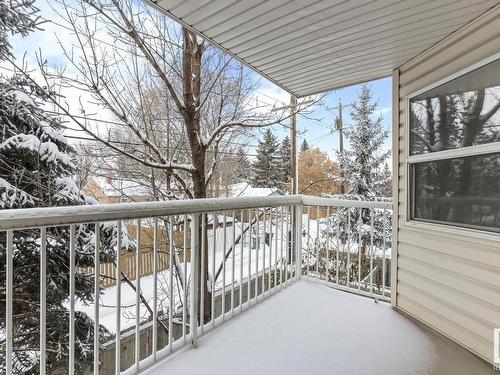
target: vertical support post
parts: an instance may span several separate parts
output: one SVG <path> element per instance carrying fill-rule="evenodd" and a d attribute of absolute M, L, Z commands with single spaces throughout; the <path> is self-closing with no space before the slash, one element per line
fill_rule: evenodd
<path fill-rule="evenodd" d="M 391 284 L 391 305 L 395 307 L 397 304 L 397 277 L 398 267 L 397 263 L 398 259 L 398 229 L 399 191 L 399 144 L 400 112 L 400 73 L 398 69 L 393 71 L 392 80 L 393 85 L 392 88 L 392 108 L 392 139 L 393 181 L 393 192 L 392 231 L 391 268 L 390 266 L 391 276 L 390 280 Z"/>
<path fill-rule="evenodd" d="M 294 205 L 295 209 L 295 223 L 296 225 L 295 230 L 295 234 L 296 242 L 295 240 L 296 268 L 296 278 L 297 280 L 301 278 L 302 259 L 302 204 Z"/>
<path fill-rule="evenodd" d="M 12 374 L 13 372 L 12 354 L 13 348 L 13 231 L 9 229 L 6 233 L 6 304 L 6 345 L 6 365 L 5 363 L 6 374 Z"/>
<path fill-rule="evenodd" d="M 198 270 L 199 246 L 199 214 L 191 214 L 191 289 L 190 294 L 191 298 L 190 305 L 190 329 L 193 347 L 196 347 L 197 343 L 198 319 L 198 286 L 199 274 Z"/>

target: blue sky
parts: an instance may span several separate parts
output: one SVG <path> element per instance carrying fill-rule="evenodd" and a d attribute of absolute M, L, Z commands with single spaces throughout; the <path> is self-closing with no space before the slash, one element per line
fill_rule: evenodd
<path fill-rule="evenodd" d="M 335 152 L 338 148 L 339 142 L 338 132 L 331 132 L 337 114 L 337 110 L 328 110 L 328 108 L 338 107 L 339 98 L 344 105 L 349 104 L 357 100 L 361 85 L 352 86 L 332 91 L 324 99 L 325 105 L 315 107 L 313 112 L 306 117 L 302 116 L 298 116 L 299 137 L 299 145 L 305 138 L 311 147 L 317 147 L 329 154 L 332 159 L 335 159 Z M 392 81 L 390 77 L 370 82 L 373 94 L 373 100 L 378 102 L 378 107 L 376 114 L 382 113 L 384 128 L 391 132 L 392 124 Z M 271 82 L 267 81 L 262 81 L 261 91 L 269 101 L 272 96 L 281 103 L 289 104 L 289 95 Z M 343 115 L 344 126 L 348 127 L 352 125 L 352 121 L 349 108 L 344 108 Z M 288 134 L 289 130 L 285 128 L 280 129 L 276 127 L 275 132 L 281 138 Z M 383 147 L 390 150 L 392 141 L 390 135 Z M 345 139 L 344 144 L 349 147 L 347 139 Z"/>
<path fill-rule="evenodd" d="M 305 138 L 311 147 L 317 147 L 328 153 L 332 160 L 336 158 L 335 151 L 338 147 L 338 133 L 330 131 L 334 124 L 336 112 L 328 111 L 327 107 L 336 107 L 340 97 L 344 104 L 349 104 L 356 100 L 360 89 L 360 85 L 353 86 L 333 91 L 324 98 L 325 104 L 321 106 L 316 106 L 312 112 L 306 116 L 298 116 L 299 138 L 299 145 Z M 32 33 L 26 38 L 14 38 L 11 42 L 14 48 L 14 52 L 19 60 L 27 50 L 26 60 L 29 66 L 36 68 L 34 52 L 41 49 L 50 66 L 64 66 L 64 57 L 58 43 L 58 38 L 62 44 L 71 45 L 73 37 L 70 32 L 55 24 L 45 23 L 42 30 Z M 382 112 L 383 118 L 383 124 L 386 129 L 391 130 L 392 115 L 391 114 L 392 88 L 391 77 L 371 82 L 374 100 L 378 101 L 377 115 Z M 274 103 L 278 106 L 283 105 L 288 105 L 291 97 L 286 92 L 267 80 L 259 77 L 256 73 L 251 73 L 255 80 L 259 80 L 261 84 L 255 95 L 263 101 Z M 42 17 L 59 23 L 64 23 L 50 6 L 48 1 L 38 0 L 36 4 L 41 10 Z M 275 126 L 273 129 L 280 139 L 290 132 L 288 128 Z M 344 125 L 348 128 L 352 123 L 348 107 L 343 111 Z M 389 136 L 384 148 L 389 149 L 391 145 L 391 140 Z M 347 139 L 345 143 L 349 148 Z"/>

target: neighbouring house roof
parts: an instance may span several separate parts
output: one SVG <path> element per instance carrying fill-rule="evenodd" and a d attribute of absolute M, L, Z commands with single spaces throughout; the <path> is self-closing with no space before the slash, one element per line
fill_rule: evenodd
<path fill-rule="evenodd" d="M 276 188 L 256 188 L 249 185 L 251 184 L 244 182 L 236 184 L 231 186 L 231 190 L 230 197 L 260 197 L 276 195 L 285 195 L 282 191 Z"/>
<path fill-rule="evenodd" d="M 86 184 L 88 185 L 94 182 L 106 196 L 111 197 L 119 197 L 123 196 L 132 197 L 146 197 L 151 196 L 151 192 L 148 187 L 135 181 L 120 179 L 112 179 L 105 177 L 94 177 Z"/>
<path fill-rule="evenodd" d="M 176 20 L 243 62 L 287 91 L 299 97 L 389 76 L 392 71 L 493 7 L 499 4 L 499 0 L 454 0 L 410 1 L 406 0 L 352 1 L 325 0 L 321 1 L 299 0 L 286 0 L 264 1 L 258 0 L 225 0 L 203 1 L 175 0 L 147 0 L 152 4 Z"/>

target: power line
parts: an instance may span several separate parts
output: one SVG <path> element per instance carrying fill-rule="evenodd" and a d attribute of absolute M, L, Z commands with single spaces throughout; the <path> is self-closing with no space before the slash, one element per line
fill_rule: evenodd
<path fill-rule="evenodd" d="M 107 140 L 107 142 L 132 146 L 144 146 L 143 144 L 139 143 L 129 142 L 114 140 Z M 88 137 L 73 136 L 69 135 L 65 135 L 66 138 L 78 140 L 93 141 L 97 141 L 96 139 Z M 218 151 L 217 153 L 221 154 L 230 155 L 239 155 L 242 154 L 237 152 L 223 151 Z M 245 155 L 248 156 L 256 157 L 258 155 L 256 154 L 244 152 Z M 185 148 L 178 148 L 178 147 L 175 149 L 185 151 L 191 151 Z M 215 153 L 215 151 L 211 150 L 207 150 L 208 153 Z M 243 146 L 245 144 L 239 144 L 235 142 L 232 143 Z"/>

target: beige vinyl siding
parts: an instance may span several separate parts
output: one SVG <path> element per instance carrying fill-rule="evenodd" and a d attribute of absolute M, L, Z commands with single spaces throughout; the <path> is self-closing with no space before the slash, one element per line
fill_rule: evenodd
<path fill-rule="evenodd" d="M 398 199 L 395 205 L 398 220 L 397 243 L 397 280 L 396 295 L 393 300 L 397 307 L 439 331 L 453 340 L 466 347 L 489 362 L 493 362 L 493 328 L 500 328 L 500 235 L 482 233 L 464 229 L 451 229 L 436 225 L 405 223 L 407 194 L 405 190 L 406 170 L 406 97 L 411 94 L 495 54 L 500 52 L 500 6 L 497 6 L 443 40 L 400 68 L 394 76 L 398 81 L 395 88 L 396 96 L 394 120 L 400 126 L 394 125 L 394 145 L 399 151 L 395 158 L 394 167 L 399 172 L 394 192 Z"/>

